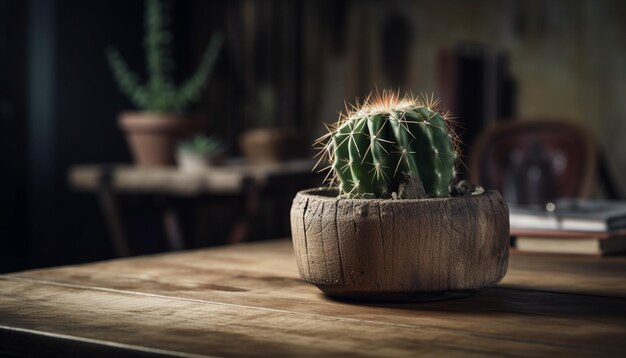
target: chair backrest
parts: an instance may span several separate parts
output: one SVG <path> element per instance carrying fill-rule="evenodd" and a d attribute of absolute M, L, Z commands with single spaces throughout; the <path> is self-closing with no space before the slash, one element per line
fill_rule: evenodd
<path fill-rule="evenodd" d="M 530 204 L 541 204 L 553 199 L 563 197 L 589 197 L 592 193 L 596 175 L 597 159 L 597 148 L 590 131 L 571 123 L 552 120 L 526 120 L 498 124 L 489 128 L 479 136 L 471 152 L 469 167 L 470 179 L 475 183 L 491 189 L 498 189 L 509 203 Z"/>

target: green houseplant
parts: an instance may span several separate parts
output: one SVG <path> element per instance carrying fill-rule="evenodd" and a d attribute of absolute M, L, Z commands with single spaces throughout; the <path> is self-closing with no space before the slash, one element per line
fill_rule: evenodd
<path fill-rule="evenodd" d="M 437 109 L 437 101 L 428 98 L 400 97 L 397 92 L 386 91 L 369 98 L 340 116 L 339 121 L 329 127 L 329 133 L 316 142 L 321 145 L 320 162 L 328 161 L 330 188 L 306 190 L 297 194 L 291 210 L 291 224 L 294 247 L 301 276 L 331 297 L 372 300 L 416 300 L 442 298 L 470 293 L 495 284 L 504 276 L 507 267 L 509 231 L 507 206 L 497 192 L 468 187 L 465 181 L 455 186 L 458 141 L 448 116 Z"/>
<path fill-rule="evenodd" d="M 223 148 L 221 141 L 214 137 L 213 136 L 209 137 L 202 135 L 198 135 L 190 139 L 183 141 L 178 145 L 177 152 L 177 162 L 181 170 L 194 172 L 201 171 L 211 166 L 219 163 Z"/>
<path fill-rule="evenodd" d="M 139 76 L 129 69 L 119 52 L 111 47 L 106 54 L 111 69 L 120 89 L 140 111 L 129 111 L 121 113 L 118 119 L 119 126 L 126 132 L 131 151 L 139 165 L 170 165 L 174 163 L 174 152 L 176 144 L 182 138 L 202 132 L 206 127 L 206 121 L 197 119 L 187 118 L 182 114 L 189 104 L 198 98 L 200 91 L 205 85 L 218 55 L 222 42 L 222 35 L 214 35 L 205 52 L 195 73 L 178 87 L 171 76 L 174 65 L 170 47 L 173 35 L 167 29 L 169 19 L 166 4 L 160 0 L 145 0 L 145 45 L 148 80 L 144 83 L 140 83 Z"/>

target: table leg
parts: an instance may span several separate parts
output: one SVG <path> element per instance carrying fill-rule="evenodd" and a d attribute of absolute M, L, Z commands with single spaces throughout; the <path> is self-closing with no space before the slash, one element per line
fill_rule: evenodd
<path fill-rule="evenodd" d="M 258 185 L 252 180 L 247 180 L 244 184 L 244 194 L 243 201 L 244 215 L 239 221 L 235 223 L 227 239 L 227 244 L 234 244 L 240 242 L 245 241 L 248 236 L 250 223 L 254 217 L 258 214 L 260 196 Z"/>
<path fill-rule="evenodd" d="M 118 204 L 112 189 L 111 186 L 112 171 L 104 169 L 101 177 L 97 193 L 103 215 L 109 229 L 113 246 L 118 257 L 125 257 L 130 256 L 130 251 L 126 235 L 123 226 Z"/>
<path fill-rule="evenodd" d="M 176 211 L 172 208 L 165 208 L 163 215 L 163 222 L 165 234 L 167 240 L 171 250 L 181 250 L 185 248 L 184 241 L 178 218 Z"/>

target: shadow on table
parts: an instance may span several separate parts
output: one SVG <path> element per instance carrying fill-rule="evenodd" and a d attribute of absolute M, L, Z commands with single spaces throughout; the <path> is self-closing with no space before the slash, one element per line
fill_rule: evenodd
<path fill-rule="evenodd" d="M 474 295 L 446 300 L 415 303 L 376 303 L 357 301 L 344 301 L 326 297 L 336 302 L 353 305 L 373 307 L 380 307 L 418 311 L 440 312 L 488 315 L 513 314 L 551 316 L 564 316 L 570 317 L 574 315 L 584 319 L 591 319 L 597 317 L 619 323 L 623 326 L 626 319 L 626 297 L 612 297 L 584 294 L 552 292 L 540 290 L 500 287 L 496 287 L 481 291 Z"/>

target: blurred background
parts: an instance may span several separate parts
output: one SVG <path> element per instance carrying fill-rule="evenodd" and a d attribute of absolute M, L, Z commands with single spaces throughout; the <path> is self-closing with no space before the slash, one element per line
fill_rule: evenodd
<path fill-rule="evenodd" d="M 224 38 L 204 87 L 183 113 L 204 123 L 195 130 L 219 141 L 220 151 L 200 170 L 186 170 L 173 164 L 140 166 L 118 118 L 120 113 L 139 109 L 120 90 L 107 60 L 106 49 L 114 46 L 142 83 L 149 74 L 144 43 L 146 7 L 143 1 L 0 0 L 0 272 L 105 259 L 114 257 L 289 236 L 289 204 L 296 190 L 320 185 L 323 177 L 312 172 L 310 143 L 325 131 L 323 123 L 335 121 L 345 102 L 365 97 L 371 90 L 389 88 L 415 93 L 433 93 L 458 119 L 465 145 L 462 177 L 502 191 L 508 202 L 538 204 L 562 196 L 621 198 L 626 191 L 626 5 L 620 0 L 490 1 L 407 1 L 289 0 L 167 1 L 167 42 L 176 65 L 172 72 L 173 83 L 182 83 L 195 73 L 214 34 Z M 189 148 L 205 148 L 208 143 L 191 143 Z"/>

